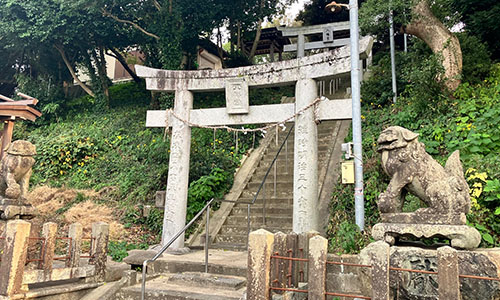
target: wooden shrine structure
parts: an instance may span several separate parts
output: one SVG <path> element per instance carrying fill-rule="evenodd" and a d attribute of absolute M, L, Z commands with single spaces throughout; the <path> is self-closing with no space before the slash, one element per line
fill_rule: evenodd
<path fill-rule="evenodd" d="M 18 93 L 16 94 L 24 99 L 22 100 L 15 100 L 0 94 L 0 100 L 5 101 L 0 103 L 0 120 L 4 125 L 0 135 L 1 142 L 0 155 L 0 159 L 2 159 L 4 154 L 12 140 L 13 129 L 16 121 L 20 119 L 34 121 L 43 114 L 36 109 L 30 106 L 38 104 L 38 99 L 22 93 Z"/>

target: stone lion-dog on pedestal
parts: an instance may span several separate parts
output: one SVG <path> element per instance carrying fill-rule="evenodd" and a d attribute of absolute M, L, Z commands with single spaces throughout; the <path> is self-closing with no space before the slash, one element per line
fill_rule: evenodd
<path fill-rule="evenodd" d="M 443 167 L 425 151 L 425 145 L 418 141 L 418 134 L 399 126 L 392 126 L 382 131 L 378 139 L 378 151 L 382 156 L 382 166 L 384 170 L 391 178 L 386 191 L 379 195 L 378 205 L 383 223 L 376 224 L 373 228 L 372 235 L 376 240 L 384 239 L 389 243 L 394 244 L 396 237 L 406 236 L 421 237 L 446 237 L 452 240 L 452 245 L 463 248 L 472 248 L 478 246 L 481 238 L 477 230 L 466 225 L 466 215 L 470 210 L 471 205 L 468 185 L 465 180 L 458 150 L 452 153 Z M 402 211 L 407 191 L 419 198 L 427 206 L 418 209 L 414 212 L 404 213 Z"/>
<path fill-rule="evenodd" d="M 36 155 L 36 147 L 30 142 L 22 140 L 18 140 L 11 143 L 5 155 L 0 162 L 0 211 L 2 219 L 11 219 L 16 217 L 27 218 L 33 217 L 35 213 L 35 209 L 30 205 L 25 202 L 29 186 L 29 182 L 32 172 L 32 167 L 35 162 L 34 155 Z"/>

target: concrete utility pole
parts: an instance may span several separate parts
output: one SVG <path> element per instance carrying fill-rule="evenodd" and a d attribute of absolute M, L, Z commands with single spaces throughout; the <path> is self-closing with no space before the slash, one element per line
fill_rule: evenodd
<path fill-rule="evenodd" d="M 355 216 L 356 224 L 362 232 L 363 231 L 365 222 L 364 217 L 364 191 L 363 172 L 362 149 L 361 113 L 360 94 L 360 77 L 359 50 L 359 36 L 358 13 L 358 0 L 349 0 L 350 24 L 351 63 L 351 78 L 352 100 L 352 106 L 353 146 L 354 154 L 355 176 Z"/>
<path fill-rule="evenodd" d="M 396 103 L 397 99 L 397 93 L 396 72 L 395 51 L 394 29 L 393 18 L 393 12 L 391 9 L 389 16 L 389 23 L 390 29 L 389 27 L 390 35 L 390 40 L 391 62 L 392 84 L 393 93 L 394 93 L 393 99 L 393 103 Z"/>

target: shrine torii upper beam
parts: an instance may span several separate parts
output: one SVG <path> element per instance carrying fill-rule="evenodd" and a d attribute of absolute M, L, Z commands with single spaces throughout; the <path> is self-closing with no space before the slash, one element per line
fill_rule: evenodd
<path fill-rule="evenodd" d="M 186 217 L 191 128 L 187 122 L 205 126 L 254 124 L 280 122 L 307 107 L 317 99 L 317 90 L 315 79 L 325 78 L 350 72 L 350 48 L 344 47 L 329 52 L 287 61 L 231 69 L 213 70 L 187 71 L 160 70 L 136 65 L 137 76 L 145 78 L 147 89 L 159 91 L 175 91 L 174 115 L 166 111 L 148 111 L 146 125 L 150 127 L 159 127 L 172 126 L 172 132 L 162 240 L 163 245 L 182 229 L 186 222 Z M 314 111 L 310 109 L 295 117 L 294 189 L 293 230 L 298 233 L 318 229 L 317 214 L 318 188 L 317 181 L 318 172 L 317 157 L 317 132 Z M 248 87 L 264 87 L 295 84 L 296 82 L 296 102 L 291 104 L 248 106 Z M 330 101 L 320 101 L 318 116 L 319 120 L 350 119 L 352 115 L 350 99 Z M 221 91 L 226 90 L 226 108 L 203 109 L 192 110 L 193 92 L 202 91 Z M 373 43 L 371 36 L 360 40 L 360 56 L 367 58 Z M 181 248 L 185 244 L 182 236 L 172 244 L 172 248 Z"/>

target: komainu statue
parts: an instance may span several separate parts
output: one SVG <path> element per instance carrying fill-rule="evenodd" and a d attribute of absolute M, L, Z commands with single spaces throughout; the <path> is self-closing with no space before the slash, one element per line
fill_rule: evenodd
<path fill-rule="evenodd" d="M 33 216 L 34 212 L 34 208 L 30 205 L 25 203 L 27 193 L 29 186 L 29 182 L 32 172 L 32 167 L 35 162 L 34 155 L 36 155 L 36 147 L 28 141 L 18 140 L 10 144 L 6 154 L 2 159 L 0 163 L 0 210 L 2 219 L 10 219 L 16 217 L 24 217 L 28 218 Z"/>
<path fill-rule="evenodd" d="M 402 127 L 394 126 L 388 128 L 381 133 L 378 139 L 378 150 L 382 155 L 382 168 L 392 178 L 386 191 L 379 196 L 378 206 L 381 213 L 390 213 L 401 212 L 405 194 L 408 190 L 419 198 L 429 207 L 419 209 L 419 212 L 431 214 L 453 214 L 468 213 L 470 209 L 470 203 L 469 188 L 465 180 L 458 150 L 450 156 L 444 168 L 425 151 L 425 146 L 418 141 L 418 135 Z"/>
<path fill-rule="evenodd" d="M 425 145 L 418 141 L 418 134 L 399 126 L 393 126 L 383 130 L 378 139 L 378 150 L 382 156 L 382 167 L 391 179 L 386 191 L 379 195 L 378 205 L 381 215 L 382 223 L 375 225 L 372 232 L 375 239 L 384 239 L 393 245 L 396 239 L 402 236 L 425 237 L 445 237 L 450 238 L 453 246 L 464 248 L 478 247 L 480 240 L 480 234 L 473 228 L 466 226 L 466 215 L 470 210 L 471 205 L 468 186 L 463 173 L 458 151 L 452 153 L 444 168 L 425 151 Z M 418 197 L 425 206 L 409 213 L 402 213 L 405 197 L 408 192 Z"/>

